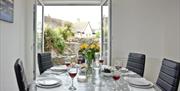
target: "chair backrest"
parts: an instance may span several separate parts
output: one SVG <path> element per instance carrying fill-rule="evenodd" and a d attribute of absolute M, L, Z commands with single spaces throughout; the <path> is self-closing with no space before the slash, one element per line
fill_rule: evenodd
<path fill-rule="evenodd" d="M 145 58 L 146 58 L 145 54 L 135 53 L 129 53 L 128 57 L 127 68 L 132 71 L 138 74 L 143 77 L 145 64 Z"/>
<path fill-rule="evenodd" d="M 40 74 L 44 72 L 46 70 L 52 67 L 53 65 L 51 57 L 51 53 L 38 53 L 38 62 Z"/>
<path fill-rule="evenodd" d="M 84 56 L 80 55 L 78 57 L 78 63 L 82 63 L 80 64 L 85 63 L 85 60 Z"/>
<path fill-rule="evenodd" d="M 162 91 L 177 91 L 179 83 L 180 77 L 180 63 L 164 58 L 162 62 L 162 65 L 160 71 L 159 76 L 156 83 L 158 87 L 159 86 L 160 87 Z"/>
<path fill-rule="evenodd" d="M 19 91 L 28 91 L 28 85 L 25 74 L 23 65 L 21 60 L 19 59 L 17 59 L 14 65 L 14 68 L 15 72 L 18 85 L 19 89 Z"/>

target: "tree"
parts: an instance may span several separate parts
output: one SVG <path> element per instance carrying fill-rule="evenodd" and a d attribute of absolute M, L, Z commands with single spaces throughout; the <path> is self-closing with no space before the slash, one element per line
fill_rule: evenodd
<path fill-rule="evenodd" d="M 54 47 L 54 45 L 53 47 L 54 43 L 54 41 L 55 37 L 54 39 L 55 33 L 54 34 L 53 29 L 47 26 L 45 29 L 44 36 L 44 50 L 46 51 L 50 51 L 55 48 Z"/>
<path fill-rule="evenodd" d="M 44 45 L 45 45 L 44 49 L 45 51 L 49 51 L 53 50 L 58 53 L 63 54 L 65 46 L 65 42 L 63 38 L 61 38 L 63 37 L 59 35 L 56 31 L 51 28 L 47 26 L 45 29 L 44 38 L 45 42 Z"/>
<path fill-rule="evenodd" d="M 96 38 L 100 38 L 101 35 L 99 34 L 102 34 L 98 31 L 95 35 Z"/>
<path fill-rule="evenodd" d="M 75 35 L 73 31 L 72 33 L 72 24 L 71 23 L 67 23 L 66 22 L 65 27 L 58 27 L 57 29 L 58 35 L 62 36 L 62 38 L 66 41 L 68 41 L 68 38 L 73 37 Z"/>
<path fill-rule="evenodd" d="M 53 50 L 57 53 L 63 54 L 66 46 L 65 41 L 68 41 L 68 38 L 72 37 L 73 35 L 74 37 L 74 33 L 72 31 L 72 24 L 70 23 L 66 23 L 64 27 L 58 27 L 54 29 L 53 29 L 48 26 L 45 27 L 45 31 L 44 36 L 45 44 L 44 42 L 45 48 L 44 46 L 45 50 L 44 48 L 45 51 L 49 51 Z"/>

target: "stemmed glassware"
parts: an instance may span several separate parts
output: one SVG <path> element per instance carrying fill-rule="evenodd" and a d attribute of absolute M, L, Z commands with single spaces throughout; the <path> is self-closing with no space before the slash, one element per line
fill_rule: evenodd
<path fill-rule="evenodd" d="M 65 56 L 65 61 L 64 63 L 68 69 L 69 65 L 70 67 L 71 61 L 71 57 L 68 55 Z"/>
<path fill-rule="evenodd" d="M 65 64 L 68 68 L 70 66 L 71 62 L 69 61 L 65 61 Z"/>
<path fill-rule="evenodd" d="M 118 59 L 117 59 L 115 61 L 115 66 L 116 70 L 120 70 L 123 66 L 123 61 Z"/>
<path fill-rule="evenodd" d="M 74 87 L 73 81 L 75 77 L 78 72 L 78 68 L 73 66 L 71 67 L 70 67 L 68 71 L 69 75 L 72 79 L 72 84 L 69 88 L 69 90 L 76 90 L 76 87 Z"/>
<path fill-rule="evenodd" d="M 120 78 L 120 72 L 117 70 L 116 69 L 113 73 L 113 76 L 112 77 L 115 82 L 115 86 L 114 91 L 118 91 L 118 81 Z"/>
<path fill-rule="evenodd" d="M 63 72 L 65 72 L 64 76 L 65 74 L 65 79 L 63 80 L 67 80 L 66 81 L 65 85 L 68 86 L 70 81 L 68 75 L 69 75 L 68 71 L 71 65 L 71 61 L 69 59 L 67 55 L 64 60 L 64 65 L 66 65 L 66 70 Z"/>
<path fill-rule="evenodd" d="M 100 66 L 100 70 L 102 70 L 102 66 L 104 62 L 103 58 L 102 60 L 101 58 L 99 61 Z"/>
<path fill-rule="evenodd" d="M 104 61 L 103 59 L 100 59 L 99 62 L 102 66 Z"/>

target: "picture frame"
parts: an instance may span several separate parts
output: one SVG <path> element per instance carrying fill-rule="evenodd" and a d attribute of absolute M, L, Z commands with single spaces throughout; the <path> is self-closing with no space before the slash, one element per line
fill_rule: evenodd
<path fill-rule="evenodd" d="M 14 0 L 0 0 L 0 20 L 5 21 L 11 23 L 13 23 L 14 19 L 13 21 L 14 16 L 13 18 L 14 12 Z"/>

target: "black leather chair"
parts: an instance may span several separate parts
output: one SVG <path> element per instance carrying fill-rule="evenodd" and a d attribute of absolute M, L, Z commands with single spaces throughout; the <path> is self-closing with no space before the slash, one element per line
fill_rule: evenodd
<path fill-rule="evenodd" d="M 44 72 L 46 70 L 52 67 L 53 65 L 51 55 L 51 53 L 38 53 L 38 62 L 40 74 Z"/>
<path fill-rule="evenodd" d="M 164 58 L 162 62 L 162 65 L 160 71 L 159 76 L 156 83 L 159 88 L 163 91 L 177 91 L 179 83 L 180 77 L 180 63 Z"/>
<path fill-rule="evenodd" d="M 79 55 L 78 58 L 78 63 L 83 64 L 81 63 L 85 63 L 85 58 L 81 55 Z"/>
<path fill-rule="evenodd" d="M 145 58 L 146 58 L 145 54 L 135 53 L 129 53 L 128 57 L 127 68 L 132 71 L 138 74 L 143 77 L 145 64 Z"/>
<path fill-rule="evenodd" d="M 21 59 L 17 59 L 14 65 L 14 68 L 15 72 L 18 85 L 19 89 L 19 91 L 28 91 L 29 88 L 28 85 L 25 74 L 23 66 L 22 61 L 19 60 Z"/>

